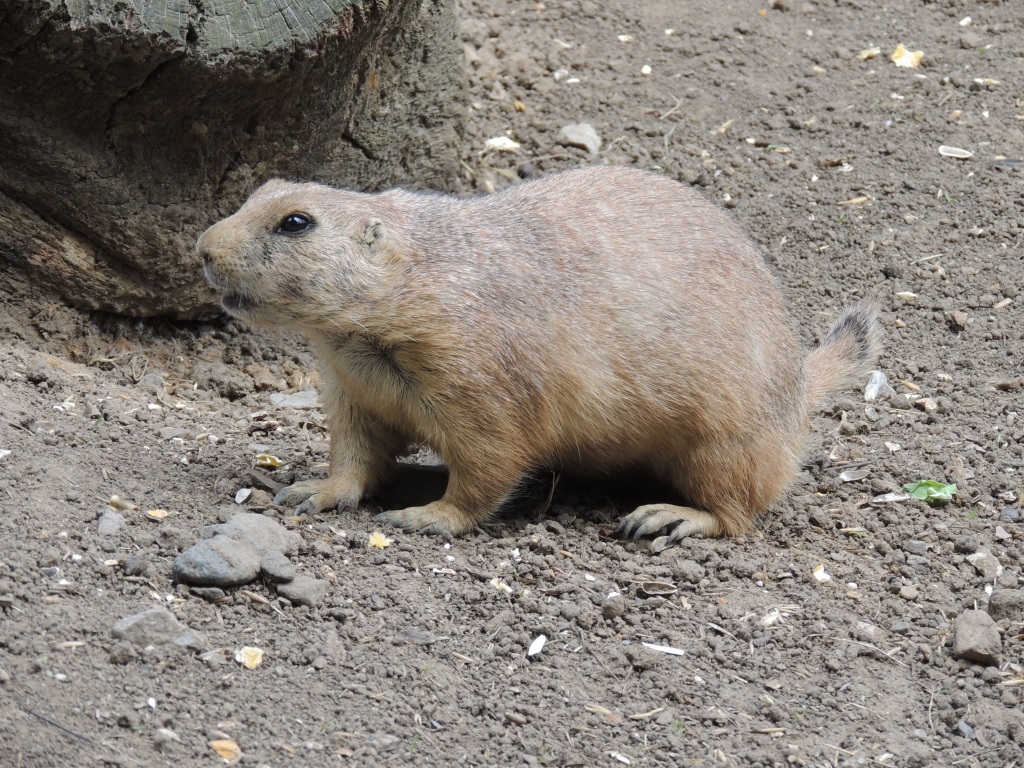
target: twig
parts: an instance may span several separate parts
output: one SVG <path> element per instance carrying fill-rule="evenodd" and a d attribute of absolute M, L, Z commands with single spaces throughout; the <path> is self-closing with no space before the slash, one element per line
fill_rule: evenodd
<path fill-rule="evenodd" d="M 43 715 L 21 704 L 19 708 L 26 713 L 52 726 L 69 735 L 86 743 L 91 743 L 91 739 L 75 732 L 66 727 Z"/>

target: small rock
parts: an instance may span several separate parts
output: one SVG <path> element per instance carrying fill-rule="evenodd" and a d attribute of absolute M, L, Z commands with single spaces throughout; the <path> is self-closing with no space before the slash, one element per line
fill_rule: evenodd
<path fill-rule="evenodd" d="M 906 562 L 908 566 L 916 568 L 926 568 L 929 566 L 930 562 L 929 558 L 918 555 L 908 555 Z"/>
<path fill-rule="evenodd" d="M 260 556 L 248 546 L 227 536 L 217 535 L 211 539 L 201 540 L 177 556 L 173 564 L 173 574 L 176 580 L 192 585 L 225 587 L 245 584 L 255 579 L 260 570 Z"/>
<path fill-rule="evenodd" d="M 672 568 L 672 575 L 675 580 L 692 584 L 697 584 L 706 576 L 706 572 L 705 568 L 693 560 L 684 559 L 676 562 Z"/>
<path fill-rule="evenodd" d="M 137 659 L 138 655 L 131 643 L 127 640 L 120 640 L 113 645 L 108 656 L 109 662 L 116 665 L 125 665 Z"/>
<path fill-rule="evenodd" d="M 287 529 L 274 519 L 258 513 L 236 513 L 225 523 L 209 526 L 200 531 L 200 537 L 207 538 L 220 534 L 245 544 L 262 557 L 271 552 L 281 552 L 288 555 L 297 554 L 301 539 L 299 535 Z"/>
<path fill-rule="evenodd" d="M 318 579 L 304 575 L 297 575 L 291 582 L 279 584 L 277 588 L 278 594 L 294 603 L 314 607 L 324 600 L 328 592 L 329 584 L 327 580 Z"/>
<path fill-rule="evenodd" d="M 938 410 L 938 403 L 934 398 L 926 397 L 925 398 L 921 398 L 914 401 L 914 407 L 926 413 L 933 413 Z"/>
<path fill-rule="evenodd" d="M 966 557 L 966 560 L 974 566 L 979 575 L 983 576 L 987 581 L 994 580 L 999 574 L 1001 570 L 1001 566 L 998 560 L 991 554 L 987 552 L 976 552 Z"/>
<path fill-rule="evenodd" d="M 973 739 L 974 735 L 974 729 L 967 723 L 963 720 L 960 720 L 957 724 L 956 729 L 959 734 L 965 738 L 969 739 Z"/>
<path fill-rule="evenodd" d="M 253 380 L 256 391 L 275 391 L 283 388 L 283 382 L 279 381 L 266 366 L 259 364 L 250 364 L 243 369 Z"/>
<path fill-rule="evenodd" d="M 1020 521 L 1020 511 L 1016 508 L 1008 507 L 1001 510 L 1000 514 L 1001 518 L 1009 522 L 1016 523 Z"/>
<path fill-rule="evenodd" d="M 294 554 L 299 549 L 300 537 L 271 518 L 255 513 L 237 513 L 225 523 L 205 527 L 200 532 L 201 540 L 180 554 L 174 561 L 173 572 L 176 579 L 189 584 L 201 586 L 232 586 L 252 581 L 260 571 L 261 560 L 270 553 Z"/>
<path fill-rule="evenodd" d="M 890 627 L 890 631 L 896 634 L 905 635 L 910 632 L 911 626 L 908 622 L 902 621 L 895 621 Z"/>
<path fill-rule="evenodd" d="M 180 623 L 172 613 L 164 608 L 153 608 L 118 620 L 112 628 L 113 638 L 125 640 L 140 648 L 152 645 L 164 645 L 171 644 L 193 650 L 203 650 L 206 645 L 206 640 L 201 634 Z"/>
<path fill-rule="evenodd" d="M 265 490 L 256 489 L 251 491 L 247 506 L 257 509 L 266 509 L 273 506 L 273 497 Z"/>
<path fill-rule="evenodd" d="M 911 585 L 905 585 L 899 589 L 899 596 L 904 599 L 910 601 L 917 600 L 919 593 L 918 587 Z"/>
<path fill-rule="evenodd" d="M 264 556 L 260 563 L 260 569 L 265 576 L 275 582 L 289 582 L 296 578 L 296 572 L 295 568 L 287 557 L 282 552 L 271 552 Z"/>
<path fill-rule="evenodd" d="M 983 40 L 981 36 L 975 32 L 967 30 L 960 33 L 960 42 L 961 48 L 970 50 L 973 49 L 980 49 L 983 44 Z"/>
<path fill-rule="evenodd" d="M 274 406 L 278 408 L 313 409 L 319 407 L 318 396 L 316 390 L 302 390 L 288 395 L 280 393 L 271 393 L 269 397 Z"/>
<path fill-rule="evenodd" d="M 161 439 L 168 440 L 182 437 L 186 434 L 186 430 L 182 428 L 172 427 L 165 427 L 160 429 L 158 433 Z"/>
<path fill-rule="evenodd" d="M 602 614 L 605 619 L 611 619 L 619 617 L 625 613 L 626 605 L 624 597 L 620 593 L 616 593 L 606 598 L 602 605 Z"/>
<path fill-rule="evenodd" d="M 11 681 L 12 678 L 10 673 L 6 669 L 0 668 L 0 685 L 4 685 Z"/>
<path fill-rule="evenodd" d="M 627 659 L 634 668 L 643 671 L 652 669 L 659 665 L 664 659 L 664 655 L 638 644 L 633 644 L 625 648 L 624 652 Z"/>
<path fill-rule="evenodd" d="M 592 154 L 596 153 L 600 149 L 602 141 L 595 128 L 587 123 L 578 123 L 564 126 L 560 130 L 558 136 L 558 142 L 563 145 L 583 148 Z"/>
<path fill-rule="evenodd" d="M 99 518 L 98 527 L 98 533 L 101 537 L 106 538 L 116 536 L 125 523 L 125 517 L 118 512 L 113 510 L 105 510 Z"/>
<path fill-rule="evenodd" d="M 859 621 L 854 625 L 853 632 L 855 638 L 864 642 L 877 644 L 885 641 L 885 634 L 882 629 L 868 622 Z"/>
<path fill-rule="evenodd" d="M 193 380 L 203 389 L 212 391 L 230 400 L 237 400 L 242 398 L 253 391 L 254 385 L 252 379 L 247 375 L 236 371 L 223 363 L 210 363 L 204 362 L 198 364 L 192 372 Z"/>
<path fill-rule="evenodd" d="M 960 658 L 988 665 L 997 664 L 1001 653 L 1001 639 L 995 623 L 989 614 L 980 610 L 968 610 L 961 614 L 954 623 L 953 640 L 953 654 Z"/>
<path fill-rule="evenodd" d="M 0 595 L 0 609 L 8 609 L 12 607 L 15 603 L 15 598 L 13 594 L 9 593 L 4 593 L 6 594 Z"/>
<path fill-rule="evenodd" d="M 926 542 L 918 540 L 909 540 L 901 547 L 907 552 L 916 555 L 926 555 L 928 550 L 928 545 Z"/>
<path fill-rule="evenodd" d="M 1014 621 L 1024 621 L 1024 591 L 1017 589 L 996 589 L 990 596 L 988 604 L 988 613 L 996 621 L 1007 619 Z"/>
<path fill-rule="evenodd" d="M 564 602 L 560 605 L 559 610 L 560 616 L 567 621 L 572 621 L 576 619 L 580 616 L 581 612 L 580 606 L 576 603 L 572 602 Z"/>
<path fill-rule="evenodd" d="M 195 586 L 190 588 L 190 591 L 194 594 L 204 599 L 214 602 L 222 600 L 227 596 L 224 590 L 218 587 L 207 587 Z"/>
<path fill-rule="evenodd" d="M 957 330 L 963 330 L 967 327 L 969 320 L 968 314 L 963 311 L 957 310 L 950 313 L 950 318 L 952 323 Z"/>
<path fill-rule="evenodd" d="M 139 388 L 147 391 L 153 394 L 162 394 L 167 387 L 167 383 L 163 377 L 157 373 L 147 373 L 140 378 L 137 384 Z"/>
<path fill-rule="evenodd" d="M 147 568 L 146 562 L 140 554 L 136 553 L 129 556 L 125 561 L 123 565 L 123 571 L 126 575 L 133 576 L 141 576 L 146 572 Z"/>

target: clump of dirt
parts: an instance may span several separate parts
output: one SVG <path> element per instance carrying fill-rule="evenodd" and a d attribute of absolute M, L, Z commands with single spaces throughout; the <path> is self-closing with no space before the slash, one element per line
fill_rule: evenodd
<path fill-rule="evenodd" d="M 1024 196 L 1021 45 L 1012 4 L 898 0 L 881 9 L 827 2 L 717 3 L 464 3 L 462 29 L 472 96 L 464 184 L 481 192 L 584 163 L 636 163 L 698 186 L 734 213 L 763 246 L 810 346 L 843 304 L 872 293 L 883 303 L 886 345 L 880 364 L 893 391 L 870 403 L 856 390 L 831 400 L 815 420 L 806 468 L 754 537 L 690 541 L 657 555 L 610 535 L 624 500 L 563 488 L 545 518 L 510 516 L 481 534 L 450 541 L 374 529 L 370 518 L 382 501 L 342 514 L 296 518 L 269 503 L 275 485 L 325 471 L 328 438 L 321 414 L 302 400 L 316 382 L 315 361 L 301 340 L 253 331 L 235 322 L 200 327 L 83 316 L 8 281 L 0 311 L 0 468 L 0 760 L 6 765 L 204 765 L 240 749 L 242 764 L 505 764 L 1006 765 L 1024 760 L 1024 553 L 1020 503 L 1024 427 L 1021 416 Z M 172 580 L 172 562 L 203 528 L 242 511 L 266 513 L 303 538 L 291 567 L 330 586 L 312 606 L 286 598 L 268 575 L 244 587 L 200 594 Z M 933 505 L 908 497 L 903 485 L 927 478 L 958 486 L 953 501 Z M 596 152 L 559 142 L 564 125 L 590 124 L 602 142 Z M 138 622 L 149 634 L 114 637 L 114 623 L 158 606 L 174 615 Z M 924 52 L 919 68 L 898 68 L 888 57 L 898 44 Z M 243 647 L 263 650 L 253 669 L 235 659 Z M 259 453 L 277 457 L 283 466 L 256 466 Z M 940 145 L 967 150 L 967 159 L 940 154 Z M 121 498 L 117 516 L 106 516 L 112 494 Z"/>

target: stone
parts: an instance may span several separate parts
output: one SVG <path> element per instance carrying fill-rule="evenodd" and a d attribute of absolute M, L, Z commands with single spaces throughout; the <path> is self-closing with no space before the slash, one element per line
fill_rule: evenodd
<path fill-rule="evenodd" d="M 602 605 L 602 614 L 605 619 L 611 619 L 619 617 L 625 613 L 626 605 L 624 597 L 620 593 L 616 593 L 606 598 Z"/>
<path fill-rule="evenodd" d="M 167 389 L 167 383 L 162 375 L 155 373 L 148 373 L 142 376 L 137 383 L 138 387 L 153 394 L 161 394 Z"/>
<path fill-rule="evenodd" d="M 283 552 L 270 552 L 261 559 L 260 568 L 263 574 L 269 579 L 276 582 L 289 582 L 295 579 L 296 575 L 296 571 L 294 566 Z"/>
<path fill-rule="evenodd" d="M 140 554 L 136 553 L 129 556 L 125 561 L 122 568 L 125 575 L 134 576 L 142 576 L 147 571 L 147 563 Z"/>
<path fill-rule="evenodd" d="M 292 581 L 278 585 L 277 590 L 279 595 L 294 603 L 314 607 L 325 599 L 330 585 L 327 580 L 318 579 L 305 575 L 297 575 Z"/>
<path fill-rule="evenodd" d="M 999 561 L 991 554 L 987 552 L 976 552 L 967 556 L 966 560 L 972 564 L 977 572 L 988 581 L 992 581 L 999 575 L 1001 568 Z"/>
<path fill-rule="evenodd" d="M 644 671 L 652 669 L 659 665 L 664 659 L 662 654 L 638 644 L 624 647 L 624 652 L 627 659 L 634 668 L 638 670 Z"/>
<path fill-rule="evenodd" d="M 207 644 L 204 636 L 180 623 L 172 613 L 164 608 L 154 608 L 120 619 L 113 625 L 112 632 L 114 639 L 127 641 L 137 648 L 152 646 L 172 645 L 191 650 L 204 650 Z"/>
<path fill-rule="evenodd" d="M 918 599 L 919 591 L 918 587 L 911 585 L 906 585 L 901 587 L 898 594 L 902 598 L 909 601 L 912 601 Z"/>
<path fill-rule="evenodd" d="M 953 636 L 953 652 L 956 657 L 988 665 L 998 664 L 1001 651 L 1001 639 L 995 623 L 989 614 L 980 610 L 968 610 L 961 614 L 954 623 Z"/>
<path fill-rule="evenodd" d="M 601 147 L 602 141 L 595 128 L 587 123 L 578 123 L 564 126 L 559 130 L 558 140 L 560 144 L 582 148 L 593 154 L 597 153 Z"/>
<path fill-rule="evenodd" d="M 125 517 L 118 512 L 113 510 L 106 510 L 101 515 L 98 522 L 98 533 L 101 537 L 106 538 L 116 536 L 125 523 Z"/>
<path fill-rule="evenodd" d="M 291 394 L 273 393 L 269 395 L 270 400 L 273 405 L 278 408 L 311 409 L 319 408 L 318 393 L 314 390 L 302 390 Z"/>
<path fill-rule="evenodd" d="M 159 430 L 158 433 L 161 439 L 168 440 L 175 438 L 180 438 L 185 436 L 186 432 L 185 428 L 171 427 L 164 427 Z"/>
<path fill-rule="evenodd" d="M 248 546 L 261 558 L 271 552 L 279 552 L 289 555 L 296 554 L 302 539 L 297 533 L 289 530 L 272 518 L 256 513 L 236 513 L 225 523 L 208 526 L 200 531 L 200 537 L 208 537 L 223 535 Z"/>
<path fill-rule="evenodd" d="M 1024 591 L 1017 589 L 996 589 L 990 596 L 988 604 L 988 614 L 996 621 L 1005 619 L 1016 622 L 1024 621 Z"/>
<path fill-rule="evenodd" d="M 672 567 L 672 577 L 678 581 L 693 584 L 699 583 L 706 575 L 706 569 L 695 561 L 687 559 L 683 559 L 676 562 Z"/>
<path fill-rule="evenodd" d="M 212 602 L 216 602 L 222 600 L 227 596 L 224 590 L 218 587 L 207 587 L 196 586 L 191 587 L 190 591 L 197 596 Z"/>
<path fill-rule="evenodd" d="M 225 535 L 217 535 L 210 539 L 203 539 L 187 549 L 175 558 L 172 569 L 175 579 L 191 585 L 224 587 L 244 584 L 254 580 L 259 573 L 261 559 L 258 553 L 249 546 Z"/>

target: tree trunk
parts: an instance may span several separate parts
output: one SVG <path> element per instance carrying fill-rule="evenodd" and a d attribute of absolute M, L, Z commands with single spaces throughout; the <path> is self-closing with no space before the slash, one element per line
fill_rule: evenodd
<path fill-rule="evenodd" d="M 204 227 L 234 210 L 254 187 L 271 176 L 321 181 L 365 190 L 397 185 L 447 189 L 457 177 L 464 100 L 463 63 L 452 0 L 0 0 L 0 260 L 25 274 L 39 290 L 53 291 L 81 307 L 140 316 L 164 315 L 191 320 L 217 313 L 216 297 L 204 286 L 193 245 Z"/>

